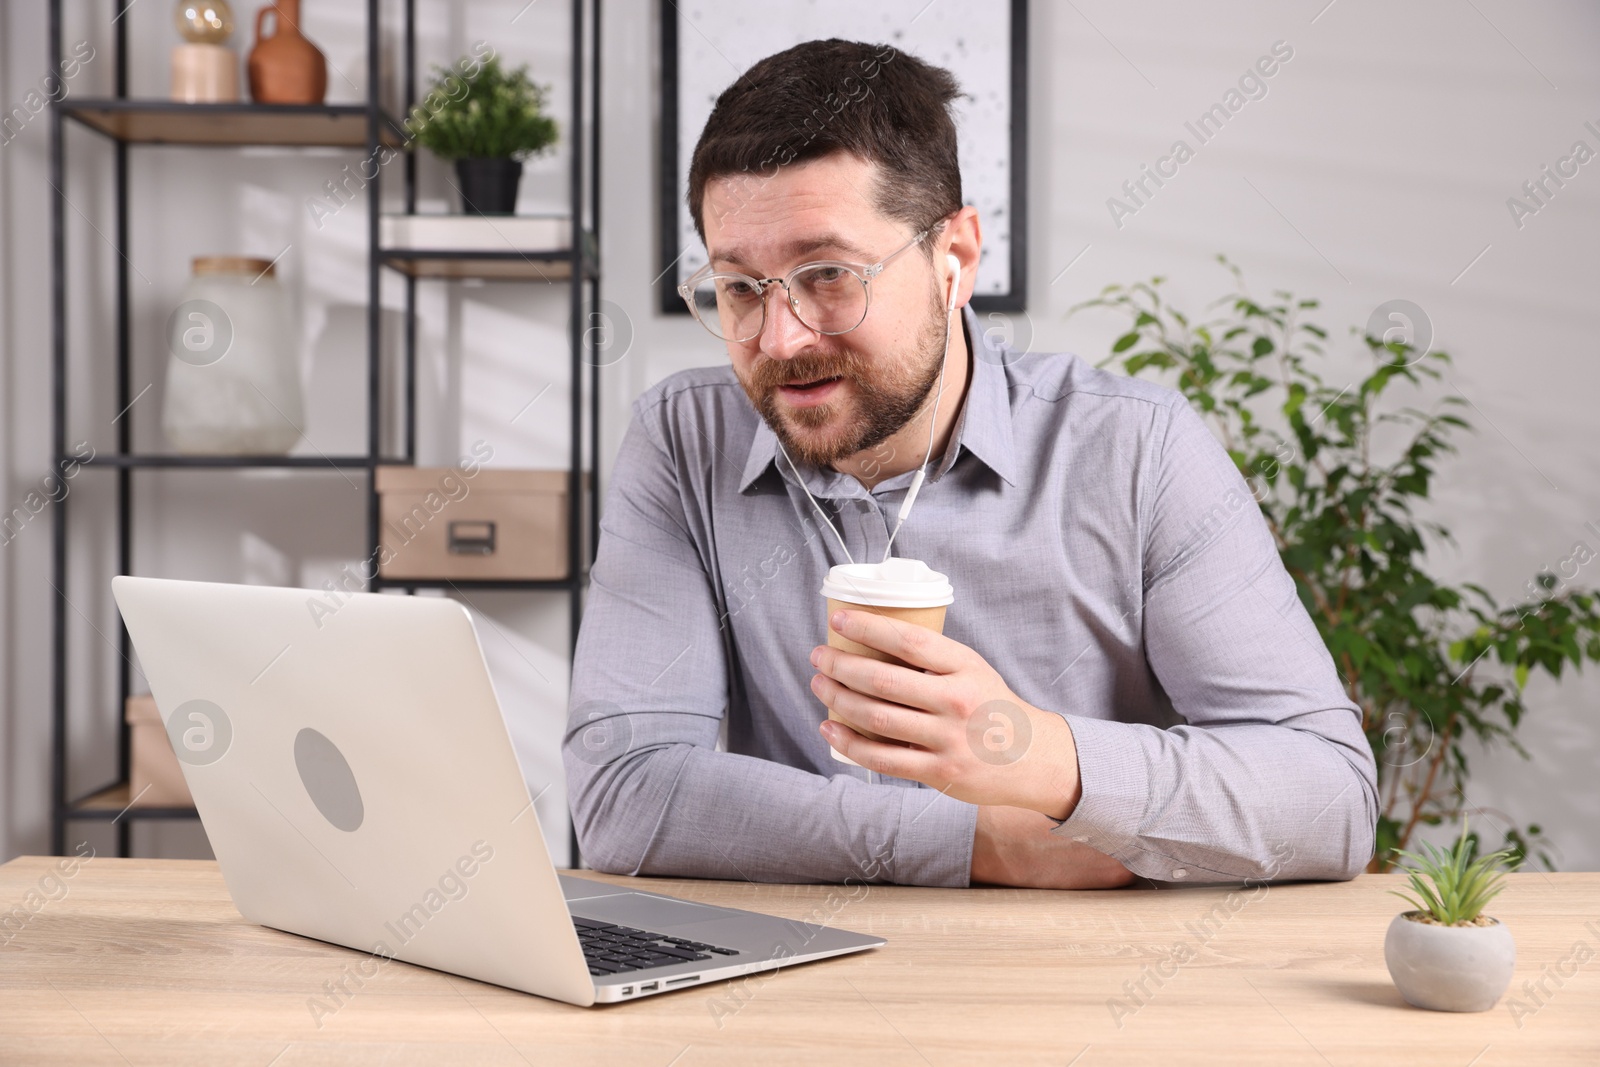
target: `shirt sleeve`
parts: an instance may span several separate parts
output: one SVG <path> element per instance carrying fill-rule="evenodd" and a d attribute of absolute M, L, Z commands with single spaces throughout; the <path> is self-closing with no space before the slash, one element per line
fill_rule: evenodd
<path fill-rule="evenodd" d="M 665 417 L 663 402 L 640 399 L 621 446 L 605 500 L 597 557 L 593 566 L 575 655 L 563 758 L 582 856 L 592 868 L 613 873 L 792 882 L 887 882 L 964 887 L 969 881 L 976 808 L 931 790 L 872 784 L 844 775 L 827 777 L 771 761 L 715 750 L 729 695 L 729 651 L 706 558 L 708 535 L 692 527 L 683 494 L 688 483 L 666 443 L 672 437 L 651 424 Z"/>
<path fill-rule="evenodd" d="M 1212 882 L 1248 879 L 1351 879 L 1361 872 L 1374 851 L 1377 810 L 1376 767 L 1357 706 L 1347 697 L 1330 655 L 1281 562 L 1269 528 L 1237 467 L 1187 401 L 1176 398 L 1151 450 L 1156 463 L 1141 506 L 1144 516 L 1143 633 L 1147 662 L 1184 723 L 1167 729 L 1066 713 L 1077 745 L 1082 797 L 1070 815 L 1054 829 L 1116 858 L 1135 874 L 1163 882 Z"/>

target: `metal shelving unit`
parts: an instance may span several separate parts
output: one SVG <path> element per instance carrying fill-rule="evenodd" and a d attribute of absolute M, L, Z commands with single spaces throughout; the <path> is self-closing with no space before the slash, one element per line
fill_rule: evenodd
<path fill-rule="evenodd" d="M 571 150 L 570 203 L 574 237 L 571 249 L 520 252 L 418 251 L 380 247 L 381 168 L 368 183 L 367 450 L 363 455 L 205 456 L 133 452 L 132 417 L 117 419 L 115 450 L 98 451 L 87 463 L 68 454 L 67 270 L 66 129 L 69 121 L 110 139 L 114 153 L 114 244 L 121 251 L 129 244 L 129 149 L 136 146 L 299 147 L 399 148 L 405 131 L 380 104 L 380 0 L 366 0 L 368 101 L 360 105 L 189 104 L 128 98 L 126 3 L 114 0 L 114 97 L 72 97 L 52 103 L 49 177 L 55 192 L 51 207 L 52 451 L 54 458 L 112 472 L 116 486 L 117 573 L 134 574 L 132 503 L 136 471 L 155 469 L 364 471 L 366 482 L 367 550 L 379 549 L 380 514 L 374 476 L 377 466 L 416 463 L 416 286 L 419 279 L 553 282 L 570 290 L 570 462 L 568 470 L 568 577 L 551 581 L 373 579 L 371 589 L 560 593 L 568 598 L 571 644 L 575 652 L 588 566 L 598 541 L 599 370 L 587 325 L 599 307 L 599 0 L 571 0 L 573 106 L 565 137 Z M 56 595 L 52 623 L 52 850 L 64 855 L 67 826 L 74 821 L 114 821 L 119 855 L 128 855 L 132 820 L 193 819 L 194 808 L 129 807 L 129 727 L 120 724 L 116 780 L 76 796 L 69 791 L 68 724 L 69 509 L 65 497 L 55 505 L 51 572 Z M 405 289 L 401 455 L 384 455 L 382 418 L 381 281 L 385 268 L 403 276 Z M 115 404 L 126 414 L 131 403 L 130 259 L 124 254 L 117 265 L 115 309 Z M 403 0 L 404 116 L 417 99 L 415 0 Z M 62 0 L 51 0 L 49 10 L 50 61 L 58 70 L 63 50 Z M 119 688 L 123 701 L 130 694 L 132 646 L 125 628 L 118 624 Z M 407 151 L 402 160 L 405 212 L 416 209 L 416 154 Z M 571 837 L 574 864 L 578 855 L 575 831 Z"/>

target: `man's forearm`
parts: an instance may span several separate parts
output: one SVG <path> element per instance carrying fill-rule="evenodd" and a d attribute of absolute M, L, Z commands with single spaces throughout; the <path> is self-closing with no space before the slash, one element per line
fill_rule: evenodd
<path fill-rule="evenodd" d="M 1245 879 L 1349 879 L 1361 871 L 1372 854 L 1375 817 L 1375 776 L 1365 739 L 1342 708 L 1300 716 L 1294 726 L 1259 724 L 1201 728 L 1184 726 L 1167 729 L 1074 717 L 1072 722 L 1082 774 L 1083 796 L 1070 817 L 1053 832 L 1114 856 L 1136 874 L 1158 881 L 1215 882 Z M 1329 737 L 1349 735 L 1352 743 L 1340 744 Z"/>
<path fill-rule="evenodd" d="M 1130 884 L 1135 876 L 1119 861 L 1083 844 L 1051 835 L 1053 820 L 1033 810 L 1000 806 L 979 806 L 973 847 L 972 883 L 1059 889 L 1090 889 L 1117 888 Z"/>
<path fill-rule="evenodd" d="M 776 882 L 881 882 L 960 887 L 968 884 L 976 809 L 931 790 L 869 784 L 845 775 L 826 777 L 761 759 L 680 743 L 650 747 L 601 767 L 568 756 L 567 769 L 573 809 L 586 862 L 612 873 L 682 876 Z"/>
<path fill-rule="evenodd" d="M 1030 710 L 1031 741 L 1026 752 L 1009 768 L 1026 782 L 1023 806 L 1059 822 L 1069 817 L 1081 800 L 1082 786 L 1075 741 L 1070 727 L 1063 716 L 1048 711 Z"/>

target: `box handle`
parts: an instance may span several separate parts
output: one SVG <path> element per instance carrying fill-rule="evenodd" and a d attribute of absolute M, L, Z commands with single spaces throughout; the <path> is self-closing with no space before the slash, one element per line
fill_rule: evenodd
<path fill-rule="evenodd" d="M 464 555 L 489 555 L 494 553 L 496 541 L 496 524 L 492 521 L 451 521 L 448 526 L 448 549 L 451 554 Z"/>

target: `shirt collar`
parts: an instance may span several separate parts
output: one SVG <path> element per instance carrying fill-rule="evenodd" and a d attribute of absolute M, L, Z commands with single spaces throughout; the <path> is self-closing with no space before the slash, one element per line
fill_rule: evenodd
<path fill-rule="evenodd" d="M 1018 356 L 979 328 L 977 317 L 970 304 L 962 309 L 962 324 L 969 346 L 971 376 L 963 406 L 952 431 L 951 442 L 932 478 L 942 477 L 963 450 L 971 452 L 1010 485 L 1015 486 L 1015 457 L 1007 365 Z M 778 459 L 778 440 L 770 427 L 759 415 L 739 487 L 742 494 Z"/>

